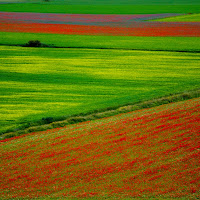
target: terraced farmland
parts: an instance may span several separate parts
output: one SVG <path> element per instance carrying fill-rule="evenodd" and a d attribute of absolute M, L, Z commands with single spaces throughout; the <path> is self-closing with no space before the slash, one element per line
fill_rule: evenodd
<path fill-rule="evenodd" d="M 1 179 L 0 184 L 0 198 L 28 197 L 31 198 L 38 197 L 42 198 L 47 197 L 94 197 L 102 199 L 106 197 L 118 198 L 143 197 L 175 198 L 182 197 L 190 199 L 196 199 L 199 194 L 199 164 L 200 154 L 199 150 L 200 114 L 200 98 L 183 102 L 175 103 L 157 107 L 151 109 L 147 109 L 98 120 L 46 131 L 34 133 L 28 135 L 2 141 L 0 148 L 1 161 L 0 166 Z"/>

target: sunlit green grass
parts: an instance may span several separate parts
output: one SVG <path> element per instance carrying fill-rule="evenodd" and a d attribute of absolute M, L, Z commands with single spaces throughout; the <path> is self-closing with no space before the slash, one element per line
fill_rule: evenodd
<path fill-rule="evenodd" d="M 93 4 L 89 5 L 85 4 L 79 5 L 71 5 L 67 4 L 63 5 L 55 4 L 26 4 L 20 3 L 22 4 L 1 4 L 0 7 L 0 11 L 11 12 L 28 12 L 49 13 L 56 13 L 89 14 L 146 14 L 167 13 L 199 13 L 200 11 L 200 5 L 174 5 L 170 4 L 166 5 L 152 5 L 149 3 L 146 5 L 97 5 Z"/>
<path fill-rule="evenodd" d="M 12 127 L 16 127 L 25 122 L 37 120 L 47 117 L 69 116 L 75 114 L 84 113 L 90 111 L 128 103 L 142 101 L 190 89 L 198 88 L 200 75 L 199 70 L 200 62 L 198 53 L 138 51 L 124 50 L 76 49 L 34 48 L 16 47 L 0 46 L 0 64 L 1 62 L 0 71 L 0 104 L 0 126 L 2 131 Z"/>
<path fill-rule="evenodd" d="M 183 15 L 174 17 L 162 18 L 163 19 L 151 20 L 153 21 L 157 21 L 172 22 L 200 22 L 200 14 L 186 14 L 188 15 Z"/>
<path fill-rule="evenodd" d="M 148 50 L 162 50 L 183 51 L 200 51 L 200 41 L 199 37 L 143 37 L 121 36 L 100 36 L 78 35 L 51 34 L 29 33 L 20 33 L 4 32 L 0 32 L 0 45 L 23 45 L 30 40 L 40 40 L 44 44 L 52 46 L 63 47 L 75 47 L 98 48 L 116 48 Z"/>

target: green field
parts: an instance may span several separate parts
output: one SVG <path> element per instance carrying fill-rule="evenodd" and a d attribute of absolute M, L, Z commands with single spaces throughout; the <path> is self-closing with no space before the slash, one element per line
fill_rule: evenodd
<path fill-rule="evenodd" d="M 147 14 L 168 13 L 200 13 L 200 5 L 70 5 L 48 4 L 25 4 L 21 3 L 19 4 L 0 4 L 0 11 L 9 12 L 28 12 L 49 13 L 56 13 L 87 14 Z"/>
<path fill-rule="evenodd" d="M 1 68 L 1 110 L 0 133 L 10 128 L 15 128 L 25 123 L 40 120 L 47 117 L 58 117 L 63 116 L 67 117 L 75 114 L 84 113 L 104 108 L 142 101 L 192 89 L 198 88 L 198 76 L 197 72 L 199 63 L 200 41 L 198 37 L 140 37 L 118 36 L 97 36 L 27 33 L 20 33 L 0 32 L 0 36 L 1 54 L 0 58 Z M 200 7 L 199 2 L 195 1 L 181 1 L 177 0 L 173 2 L 169 0 L 157 1 L 149 1 L 145 0 L 137 1 L 129 1 L 115 0 L 87 1 L 82 0 L 74 1 L 70 0 L 68 1 L 52 0 L 47 3 L 36 0 L 28 1 L 24 0 L 22 4 L 0 4 L 0 11 L 57 13 L 65 13 L 114 14 L 189 13 L 200 13 Z M 25 45 L 30 40 L 39 40 L 45 45 L 52 47 L 63 47 L 61 48 L 41 48 L 37 49 L 33 48 L 17 47 Z"/>
<path fill-rule="evenodd" d="M 151 21 L 156 21 L 171 22 L 200 22 L 200 14 L 186 14 L 188 15 L 184 15 L 173 17 L 166 18 L 154 20 Z"/>
<path fill-rule="evenodd" d="M 125 0 L 127 1 L 121 0 L 51 0 L 46 4 L 61 4 L 80 5 L 196 5 L 200 4 L 199 0 Z M 45 3 L 44 1 L 40 0 L 0 0 L 0 2 L 4 2 L 11 3 L 15 2 L 32 3 Z"/>
<path fill-rule="evenodd" d="M 0 67 L 1 103 L 0 118 L 1 132 L 12 127 L 17 127 L 25 122 L 39 120 L 45 117 L 52 117 L 69 116 L 74 114 L 85 113 L 89 111 L 115 106 L 147 100 L 158 97 L 199 87 L 199 80 L 200 76 L 199 69 L 200 64 L 199 53 L 169 52 L 143 51 L 118 50 L 104 49 L 89 49 L 37 48 L 13 47 L 1 46 Z"/>
<path fill-rule="evenodd" d="M 49 34 L 29 33 L 20 33 L 0 32 L 0 45 L 24 45 L 30 40 L 40 40 L 43 44 L 57 47 L 61 47 L 94 48 L 115 48 L 124 49 L 147 50 L 157 50 L 178 51 L 200 51 L 200 42 L 199 37 L 142 37 L 120 36 L 97 36 L 75 35 Z"/>

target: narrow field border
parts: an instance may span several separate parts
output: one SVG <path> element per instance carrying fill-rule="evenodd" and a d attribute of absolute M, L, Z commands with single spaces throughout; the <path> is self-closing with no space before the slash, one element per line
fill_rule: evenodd
<path fill-rule="evenodd" d="M 174 200 L 172 199 L 181 200 L 185 200 L 186 198 L 186 197 L 191 200 L 196 200 L 197 198 L 197 197 L 194 193 L 193 195 L 189 195 L 185 197 L 163 197 L 162 195 L 146 197 L 136 197 L 118 196 L 105 196 L 99 197 L 101 196 L 95 197 L 87 197 L 83 199 L 86 200 L 103 200 L 101 199 L 108 200 L 119 200 L 123 198 L 125 200 L 147 200 L 145 199 L 152 200 Z M 48 197 L 38 197 L 32 199 L 34 200 L 80 200 L 80 198 L 76 197 L 50 197 L 46 196 Z M 30 198 L 16 198 L 8 199 L 6 198 L 2 200 L 30 200 Z"/>
<path fill-rule="evenodd" d="M 200 97 L 200 88 L 197 89 L 183 92 L 184 93 L 179 93 L 173 94 L 155 99 L 150 100 L 142 102 L 138 102 L 133 104 L 128 103 L 130 104 L 121 105 L 114 107 L 109 107 L 105 109 L 95 110 L 91 112 L 84 114 L 75 115 L 65 118 L 66 117 L 54 118 L 48 117 L 36 122 L 39 126 L 31 126 L 31 124 L 28 125 L 28 127 L 19 127 L 16 129 L 12 131 L 2 133 L 0 137 L 0 141 L 6 139 L 30 133 L 32 132 L 43 131 L 56 128 L 63 127 L 67 125 L 76 124 L 82 122 L 90 121 L 92 120 L 99 119 L 112 116 L 119 114 L 147 108 L 150 108 L 166 104 L 173 103 L 190 99 Z"/>

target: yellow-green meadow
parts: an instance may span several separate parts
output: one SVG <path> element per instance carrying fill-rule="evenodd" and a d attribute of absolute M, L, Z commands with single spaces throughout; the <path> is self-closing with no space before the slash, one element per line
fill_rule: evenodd
<path fill-rule="evenodd" d="M 43 118 L 68 116 L 120 105 L 142 101 L 192 89 L 198 88 L 200 75 L 199 70 L 200 62 L 198 58 L 200 53 L 173 52 L 143 51 L 92 49 L 86 49 L 40 48 L 14 47 L 2 46 L 0 48 L 1 53 L 0 58 L 1 65 L 0 70 L 1 99 L 0 118 L 1 132 L 7 131 L 10 128 L 16 128 L 25 124 L 25 123 L 40 120 Z"/>

